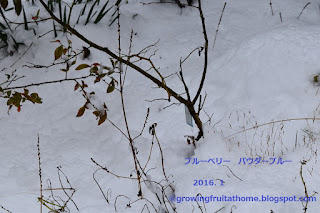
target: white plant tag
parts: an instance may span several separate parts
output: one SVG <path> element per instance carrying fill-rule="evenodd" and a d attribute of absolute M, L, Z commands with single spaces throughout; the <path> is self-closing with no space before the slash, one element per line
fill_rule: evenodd
<path fill-rule="evenodd" d="M 185 105 L 185 111 L 186 123 L 192 127 L 193 127 L 193 124 L 192 117 L 187 107 Z"/>

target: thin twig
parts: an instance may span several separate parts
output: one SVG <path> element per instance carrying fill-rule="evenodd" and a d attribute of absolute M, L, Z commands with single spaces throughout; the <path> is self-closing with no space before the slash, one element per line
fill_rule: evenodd
<path fill-rule="evenodd" d="M 68 198 L 68 199 L 64 204 L 63 208 L 66 208 L 68 202 L 71 201 L 74 205 L 78 211 L 79 211 L 79 210 L 76 204 L 72 198 L 72 197 L 76 191 L 77 190 L 73 190 L 70 196 L 67 192 L 66 192 L 61 180 L 60 173 L 61 172 L 64 176 L 66 180 L 67 183 L 69 184 L 70 188 L 73 188 L 68 178 L 64 172 L 62 171 L 60 167 L 57 167 L 58 171 L 58 175 L 60 184 L 63 191 L 66 195 Z"/>
<path fill-rule="evenodd" d="M 231 169 L 226 165 L 222 165 L 226 167 L 227 167 L 232 174 L 238 179 L 241 181 L 243 180 L 241 179 L 233 173 Z"/>
<path fill-rule="evenodd" d="M 272 15 L 273 17 L 274 13 L 272 3 L 272 1 L 270 0 L 270 3 L 269 3 Z"/>
<path fill-rule="evenodd" d="M 33 41 L 26 50 L 18 59 L 18 60 L 15 61 L 10 67 L 14 66 L 27 52 L 31 47 L 33 45 Z"/>
<path fill-rule="evenodd" d="M 310 2 L 308 2 L 304 7 L 298 16 L 297 19 L 299 19 L 306 7 L 310 4 L 312 3 Z"/>
<path fill-rule="evenodd" d="M 178 3 L 174 2 L 147 2 L 149 3 L 140 2 L 144 5 L 148 5 L 157 4 L 175 4 L 175 5 Z M 183 7 L 192 7 L 196 8 L 198 7 L 191 5 L 187 4 L 183 4 L 181 3 L 177 5 L 180 5 L 178 6 L 182 8 Z"/>
<path fill-rule="evenodd" d="M 37 145 L 38 157 L 38 168 L 39 172 L 40 184 L 40 213 L 42 213 L 42 207 L 43 195 L 42 191 L 43 193 L 42 180 L 41 164 L 40 150 L 40 146 L 39 133 L 38 135 L 38 141 Z"/>
<path fill-rule="evenodd" d="M 199 53 L 200 54 L 203 49 L 203 47 L 198 47 L 194 49 L 182 60 L 181 64 L 182 63 L 183 64 L 197 49 Z"/>
<path fill-rule="evenodd" d="M 99 189 L 101 192 L 104 198 L 109 205 L 109 201 L 107 197 L 104 193 L 100 185 L 96 179 L 95 176 L 96 172 L 100 170 L 102 168 L 97 169 L 93 174 L 93 178 L 97 185 L 98 185 Z"/>
<path fill-rule="evenodd" d="M 132 54 L 131 53 L 132 48 L 133 36 L 133 30 L 131 30 L 130 38 L 129 47 L 128 55 Z M 123 85 L 125 82 L 126 76 L 128 68 L 128 66 L 127 64 L 125 71 L 123 79 Z M 130 61 L 130 58 L 128 58 L 128 61 Z"/>
<path fill-rule="evenodd" d="M 149 154 L 148 159 L 143 169 L 141 170 L 144 171 L 145 170 L 151 158 L 153 147 L 154 143 L 153 140 L 154 136 L 152 139 L 151 146 Z"/>
<path fill-rule="evenodd" d="M 124 120 L 131 149 L 135 166 L 135 168 L 137 175 L 138 184 L 139 190 L 138 195 L 139 197 L 143 197 L 141 183 L 141 175 L 138 169 L 138 164 L 137 162 L 138 160 L 136 155 L 132 137 L 131 136 L 129 127 L 126 114 L 124 99 L 124 87 L 122 78 L 123 72 L 122 66 L 122 62 L 120 61 L 119 67 L 120 73 L 120 80 L 119 78 L 120 86 L 120 93 L 122 109 Z M 121 37 L 120 28 L 121 30 L 120 23 L 120 13 L 119 4 L 117 7 L 118 18 L 117 22 L 118 26 L 118 48 L 119 56 L 117 57 L 121 58 Z"/>
<path fill-rule="evenodd" d="M 143 200 L 148 202 L 152 206 L 156 213 L 160 212 L 157 210 L 152 202 L 145 198 L 140 198 L 132 202 L 131 203 L 131 199 L 128 197 L 124 195 L 118 195 L 115 200 L 114 205 L 115 210 L 117 213 L 117 209 L 116 207 L 118 198 L 121 197 L 127 198 L 129 200 L 129 204 L 128 202 L 127 207 L 131 207 L 131 204 L 135 203 L 139 201 L 142 201 Z"/>
<path fill-rule="evenodd" d="M 133 141 L 137 138 L 141 136 L 144 130 L 149 116 L 150 108 L 149 109 L 148 107 L 147 112 L 144 124 L 142 129 L 139 135 L 137 135 L 134 139 L 133 137 Z"/>
<path fill-rule="evenodd" d="M 120 131 L 122 135 L 126 137 L 128 139 L 130 138 L 116 125 L 109 119 L 107 117 L 107 119 L 114 127 Z"/>
<path fill-rule="evenodd" d="M 28 23 L 29 24 L 33 23 L 37 23 L 45 21 L 52 19 L 51 17 L 47 18 L 44 18 L 39 20 L 33 21 L 27 21 L 26 23 Z M 7 21 L 11 24 L 22 25 L 26 24 L 25 23 L 25 22 L 13 22 L 9 20 Z"/>
<path fill-rule="evenodd" d="M 122 178 L 126 179 L 137 180 L 137 178 L 128 177 L 124 176 L 117 175 L 114 173 L 110 171 L 105 167 L 104 167 L 99 164 L 92 158 L 91 157 L 91 161 L 101 168 L 102 169 L 106 171 L 106 172 L 111 174 L 118 178 Z"/>
<path fill-rule="evenodd" d="M 67 57 L 69 58 L 65 60 L 60 62 L 53 62 L 52 64 L 48 65 L 39 65 L 28 62 L 26 62 L 32 65 L 23 65 L 23 67 L 34 68 L 47 68 L 58 65 L 65 64 L 72 60 L 74 57 L 76 61 L 78 55 L 82 54 L 85 50 L 84 49 L 79 52 L 69 57 Z"/>
<path fill-rule="evenodd" d="M 169 104 L 168 106 L 163 107 L 163 109 L 166 109 L 170 107 L 176 105 L 178 106 L 182 103 L 171 103 L 173 104 Z"/>
<path fill-rule="evenodd" d="M 247 131 L 250 130 L 258 128 L 262 126 L 264 126 L 276 123 L 283 122 L 293 121 L 306 120 L 320 120 L 320 118 L 313 117 L 315 118 L 299 118 L 285 119 L 281 120 L 273 121 L 266 123 L 258 125 L 256 125 L 250 128 L 246 129 L 243 130 L 235 133 L 231 135 L 224 137 L 227 138 L 231 137 L 233 136 Z"/>
<path fill-rule="evenodd" d="M 154 132 L 154 137 L 155 137 L 159 147 L 161 157 L 162 169 L 164 176 L 166 179 L 167 180 L 168 180 L 165 170 L 164 162 L 164 158 L 162 149 L 158 138 L 155 131 Z"/>
<path fill-rule="evenodd" d="M 213 44 L 213 48 L 211 49 L 214 49 L 217 37 L 218 33 L 219 27 L 221 23 L 225 8 L 227 3 L 225 1 L 224 6 L 225 7 L 223 7 L 219 22 L 217 27 L 214 40 Z"/>
<path fill-rule="evenodd" d="M 54 196 L 53 191 L 52 184 L 50 179 L 48 179 L 47 182 L 49 190 L 50 190 L 51 196 L 55 203 L 56 202 L 60 207 L 61 205 L 57 199 L 55 198 L 58 196 Z M 48 206 L 44 203 L 42 204 L 47 207 Z M 63 201 L 59 196 L 58 198 L 62 201 Z M 45 203 L 46 199 L 43 199 L 43 200 Z"/>
<path fill-rule="evenodd" d="M 51 81 L 44 82 L 38 83 L 34 83 L 26 85 L 13 87 L 4 88 L 3 91 L 18 89 L 31 87 L 36 86 L 38 86 L 46 84 L 61 83 L 67 81 L 73 81 L 81 79 L 85 79 L 86 78 L 94 76 L 91 73 L 90 75 L 74 78 L 63 79 Z"/>
<path fill-rule="evenodd" d="M 168 101 L 168 98 L 155 98 L 157 99 L 149 100 L 144 100 L 147 102 L 162 101 L 160 100 L 164 101 Z"/>
<path fill-rule="evenodd" d="M 7 78 L 7 80 L 3 81 L 5 82 L 0 83 L 0 85 L 4 91 L 3 85 L 6 84 L 8 84 L 4 87 L 6 88 L 8 87 L 13 83 L 11 82 L 18 81 L 20 79 L 25 77 L 26 76 L 21 76 L 15 75 L 15 72 L 18 70 L 13 70 L 15 71 L 12 71 L 10 75 L 8 74 L 6 74 Z"/>
<path fill-rule="evenodd" d="M 221 207 L 221 208 L 214 212 L 215 213 L 217 213 L 224 209 L 226 207 Z M 232 213 L 232 212 L 231 211 L 231 213 Z"/>
<path fill-rule="evenodd" d="M 67 188 L 63 187 L 65 188 L 55 188 L 43 189 L 43 191 L 48 191 L 51 190 L 49 191 L 58 190 L 70 190 L 75 191 L 75 189 L 73 188 Z"/>
<path fill-rule="evenodd" d="M 201 206 L 200 205 L 198 201 L 198 199 L 196 199 L 196 204 L 197 202 L 198 207 L 202 213 L 204 213 Z M 202 200 L 204 207 L 204 208 L 206 212 L 206 208 L 205 205 L 204 200 Z M 203 197 L 201 193 L 198 193 L 196 196 L 196 197 L 200 196 Z"/>
<path fill-rule="evenodd" d="M 209 125 L 211 125 L 211 121 L 214 114 L 213 112 L 211 115 L 211 116 L 207 113 L 205 109 L 203 109 L 203 110 L 208 118 L 208 122 L 207 120 L 206 123 L 209 122 Z M 221 120 L 220 119 L 220 121 L 221 121 Z M 213 127 L 214 127 L 214 126 L 213 125 Z"/>
<path fill-rule="evenodd" d="M 1 205 L 0 204 L 0 208 L 4 210 L 9 213 L 13 213 L 7 209 Z"/>
<path fill-rule="evenodd" d="M 199 4 L 198 8 L 201 20 L 203 33 L 204 38 L 205 42 L 204 47 L 205 52 L 204 53 L 204 63 L 202 76 L 200 84 L 197 92 L 192 102 L 193 106 L 194 105 L 198 98 L 200 94 L 204 84 L 204 82 L 206 75 L 207 71 L 208 57 L 208 39 L 206 30 L 205 19 L 203 13 L 201 4 L 201 0 L 198 0 L 198 4 Z"/>
<path fill-rule="evenodd" d="M 180 73 L 180 79 L 182 82 L 184 86 L 186 94 L 187 94 L 187 99 L 190 103 L 191 102 L 191 98 L 190 95 L 189 90 L 185 82 L 183 75 L 182 62 L 183 64 L 182 59 L 181 57 L 180 60 L 180 70 L 179 75 Z"/>
<path fill-rule="evenodd" d="M 305 206 L 302 202 L 304 213 L 306 213 L 307 209 L 308 202 L 309 198 L 307 189 L 306 184 L 303 177 L 302 170 L 304 164 L 305 166 L 306 162 L 307 161 L 303 161 L 302 163 L 301 161 L 300 174 L 300 175 L 302 182 L 304 186 L 305 194 L 305 198 L 307 198 L 307 200 Z"/>
<path fill-rule="evenodd" d="M 205 101 L 206 101 L 207 94 L 205 91 L 205 96 L 202 102 L 200 100 L 199 103 L 198 110 L 198 114 L 200 114 L 200 111 L 203 109 Z"/>

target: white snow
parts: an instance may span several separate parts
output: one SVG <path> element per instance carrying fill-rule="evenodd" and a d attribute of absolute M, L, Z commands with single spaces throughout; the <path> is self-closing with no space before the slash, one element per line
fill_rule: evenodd
<path fill-rule="evenodd" d="M 149 212 L 155 212 L 150 202 L 154 204 L 158 212 L 166 212 L 166 207 L 173 212 L 169 202 L 159 204 L 157 196 L 161 197 L 161 187 L 172 183 L 173 191 L 169 186 L 165 190 L 167 197 L 176 196 L 176 212 L 201 212 L 197 202 L 177 201 L 183 197 L 196 196 L 199 192 L 203 197 L 218 196 L 270 196 L 305 197 L 305 191 L 300 175 L 301 160 L 309 161 L 302 169 L 309 196 L 319 191 L 320 177 L 318 157 L 319 137 L 319 121 L 301 119 L 278 122 L 282 120 L 319 117 L 319 85 L 312 83 L 314 75 L 320 74 L 320 13 L 318 1 L 312 0 L 298 20 L 299 13 L 309 1 L 272 0 L 274 15 L 272 17 L 269 1 L 241 0 L 228 0 L 219 30 L 214 51 L 212 46 L 224 1 L 202 0 L 209 39 L 209 58 L 208 71 L 202 94 L 207 94 L 204 108 L 208 116 L 202 111 L 200 116 L 204 124 L 204 135 L 195 148 L 187 143 L 186 135 L 196 135 L 198 130 L 186 125 L 184 105 L 174 105 L 164 108 L 177 101 L 150 101 L 157 98 L 167 98 L 167 93 L 132 69 L 128 69 L 124 90 L 124 99 L 129 127 L 133 138 L 140 134 L 144 124 L 148 107 L 151 111 L 144 132 L 133 142 L 142 167 L 147 163 L 147 182 L 142 184 L 142 194 L 147 200 L 134 201 L 138 199 L 138 184 L 136 180 L 123 179 L 101 170 L 95 173 L 96 178 L 109 200 L 107 204 L 92 176 L 99 167 L 92 162 L 91 158 L 111 172 L 120 176 L 137 177 L 129 140 L 108 121 L 98 126 L 97 121 L 91 110 L 87 110 L 81 118 L 76 118 L 77 110 L 87 102 L 78 91 L 74 91 L 75 81 L 31 87 L 30 92 L 36 92 L 44 99 L 42 104 L 24 103 L 19 113 L 13 106 L 8 116 L 6 99 L 0 99 L 1 108 L 0 115 L 1 170 L 0 177 L 0 205 L 13 212 L 40 212 L 40 186 L 38 170 L 37 137 L 40 136 L 41 161 L 43 188 L 47 189 L 49 178 L 53 188 L 61 188 L 56 167 L 61 166 L 76 192 L 72 198 L 82 213 L 103 212 L 115 212 L 115 205 L 118 212 Z M 132 53 L 137 53 L 150 44 L 159 43 L 143 56 L 148 57 L 157 49 L 153 62 L 164 76 L 179 72 L 179 58 L 184 58 L 194 49 L 204 44 L 199 12 L 194 8 L 180 8 L 174 4 L 159 4 L 143 5 L 137 0 L 131 0 L 121 6 L 121 33 L 122 53 L 127 55 L 130 39 L 130 31 L 134 30 Z M 49 42 L 59 39 L 65 46 L 68 42 L 61 32 L 57 39 L 50 33 L 39 38 L 21 26 L 15 36 L 27 44 L 12 56 L 7 56 L 7 49 L 0 52 L 1 80 L 6 78 L 5 74 L 17 69 L 16 74 L 27 76 L 11 84 L 15 86 L 66 78 L 58 66 L 41 69 L 24 67 L 28 63 L 50 65 L 54 60 L 54 51 L 59 44 Z M 302 202 L 209 202 L 204 204 L 201 200 L 202 212 L 238 213 L 275 212 L 303 212 Z M 107 85 L 102 82 L 93 84 L 94 78 L 84 80 L 89 85 L 87 92 L 95 91 L 95 95 L 89 98 L 102 110 L 104 101 L 108 108 L 108 118 L 126 134 L 126 128 L 123 117 L 120 95 L 117 91 L 106 94 Z M 109 27 L 109 21 L 106 17 L 97 25 L 90 23 L 85 26 L 83 17 L 75 28 L 91 40 L 116 52 L 118 40 L 116 23 Z M 183 64 L 184 77 L 192 96 L 196 94 L 202 73 L 203 55 L 196 52 Z M 103 53 L 90 48 L 91 54 L 89 59 L 78 58 L 77 64 L 71 67 L 68 77 L 87 76 L 89 69 L 73 71 L 78 64 L 85 63 L 89 64 L 98 63 L 111 67 L 109 57 Z M 241 158 L 268 160 L 274 158 L 293 161 L 280 164 L 261 163 L 248 165 L 238 164 Z M 166 79 L 166 84 L 180 93 L 184 92 L 184 86 L 175 75 Z M 162 161 L 157 140 L 149 131 L 149 127 L 154 124 L 164 157 L 166 181 L 162 169 Z M 220 158 L 231 161 L 219 164 L 207 163 L 191 164 L 195 158 L 205 160 Z M 308 203 L 307 213 L 320 212 L 319 195 L 315 194 L 317 201 Z M 81 51 L 85 44 L 74 36 L 67 35 L 76 51 Z M 40 36 L 52 29 L 52 23 L 34 25 Z M 194 186 L 195 180 L 214 180 L 215 186 Z M 36 14 L 39 2 L 33 7 L 29 2 L 25 7 L 27 14 Z M 53 193 L 66 201 L 67 197 L 60 189 Z M 12 10 L 11 21 L 23 21 L 23 15 L 17 18 Z M 70 212 L 78 212 L 70 200 L 68 204 Z M 248 128 L 273 121 L 277 122 L 254 129 Z M 136 64 L 147 69 L 149 64 L 140 62 Z M 48 16 L 42 8 L 39 16 L 44 17 Z M 44 191 L 45 198 L 50 196 L 50 191 Z M 62 175 L 64 187 L 69 186 Z M 75 17 L 81 9 L 75 8 Z M 30 50 L 21 57 L 31 44 Z M 43 206 L 44 213 L 50 211 Z M 127 206 L 129 198 L 133 203 Z M 148 161 L 151 147 L 152 155 Z M 283 19 L 281 23 L 279 13 Z"/>

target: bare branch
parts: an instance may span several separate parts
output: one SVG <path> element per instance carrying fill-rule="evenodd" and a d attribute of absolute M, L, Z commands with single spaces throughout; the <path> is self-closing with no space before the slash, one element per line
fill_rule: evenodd
<path fill-rule="evenodd" d="M 213 45 L 213 49 L 214 49 L 217 37 L 219 29 L 219 27 L 221 23 L 225 8 L 227 3 L 225 1 L 224 5 L 220 18 L 216 31 Z"/>
<path fill-rule="evenodd" d="M 311 5 L 311 2 L 308 2 L 304 7 L 298 16 L 297 19 L 299 19 L 303 12 L 310 3 Z"/>
<path fill-rule="evenodd" d="M 42 205 L 43 195 L 42 191 L 43 193 L 42 180 L 41 164 L 40 151 L 40 146 L 39 133 L 38 136 L 38 141 L 37 145 L 38 157 L 38 168 L 39 172 L 40 184 L 40 199 L 39 197 L 40 201 L 40 213 L 42 213 Z"/>
<path fill-rule="evenodd" d="M 63 79 L 51 81 L 44 82 L 38 83 L 34 83 L 26 85 L 13 87 L 8 87 L 3 89 L 3 91 L 18 89 L 31 87 L 36 86 L 44 85 L 46 84 L 50 84 L 59 83 L 67 81 L 74 81 L 76 80 L 88 78 L 93 76 L 91 73 L 90 75 L 74 78 Z"/>
<path fill-rule="evenodd" d="M 183 75 L 182 62 L 183 64 L 181 57 L 180 59 L 180 70 L 179 75 L 180 73 L 180 79 L 182 82 L 184 86 L 186 94 L 187 94 L 187 99 L 190 103 L 191 102 L 191 98 L 190 95 L 189 90 L 185 82 Z"/>
<path fill-rule="evenodd" d="M 69 201 L 71 201 L 74 205 L 78 211 L 79 211 L 79 210 L 76 204 L 72 198 L 72 197 L 76 191 L 77 190 L 74 190 L 68 178 L 64 172 L 62 171 L 60 167 L 57 167 L 58 171 L 58 175 L 60 184 L 63 191 L 65 193 L 68 198 L 68 200 L 64 202 L 63 208 L 66 208 Z M 61 172 L 64 176 L 65 178 L 67 183 L 69 184 L 70 188 L 72 188 L 73 189 L 71 195 L 70 195 L 66 192 L 61 180 L 60 173 Z"/>
<path fill-rule="evenodd" d="M 33 44 L 33 42 L 32 42 L 23 54 L 11 65 L 9 66 L 12 67 L 13 66 L 26 54 Z"/>
<path fill-rule="evenodd" d="M 109 173 L 118 178 L 122 178 L 126 179 L 137 180 L 137 178 L 135 178 L 123 176 L 118 175 L 110 171 L 105 167 L 104 167 L 99 164 L 92 158 L 91 157 L 91 161 L 102 169 L 106 171 L 108 173 Z"/>
<path fill-rule="evenodd" d="M 269 3 L 272 15 L 273 17 L 274 13 L 272 5 L 272 0 L 270 0 L 270 3 Z"/>
<path fill-rule="evenodd" d="M 107 48 L 108 47 L 103 47 L 89 40 L 69 25 L 64 23 L 52 13 L 48 7 L 43 0 L 39 0 L 42 5 L 55 21 L 57 22 L 63 27 L 68 30 L 73 34 L 86 43 L 96 49 L 106 53 L 113 58 L 124 64 L 125 64 L 137 71 L 152 81 L 160 87 L 165 89 L 166 90 L 181 103 L 187 104 L 187 101 L 170 88 L 164 84 L 159 80 L 151 75 L 141 68 L 127 60 L 123 59 L 123 58 L 118 56 Z"/>
<path fill-rule="evenodd" d="M 148 107 L 147 112 L 144 124 L 142 129 L 139 135 L 137 135 L 134 139 L 133 137 L 133 141 L 137 138 L 141 136 L 144 130 L 149 116 L 150 108 L 149 109 Z"/>
<path fill-rule="evenodd" d="M 0 208 L 9 213 L 13 213 L 7 209 L 1 205 L 0 204 Z"/>
<path fill-rule="evenodd" d="M 199 5 L 198 8 L 202 24 L 203 34 L 205 42 L 204 47 L 205 52 L 204 53 L 204 64 L 202 76 L 200 84 L 197 92 L 196 95 L 193 100 L 192 103 L 194 105 L 198 98 L 200 94 L 203 87 L 205 78 L 206 76 L 208 60 L 208 39 L 206 30 L 205 19 L 203 13 L 201 4 L 201 0 L 198 0 Z"/>
<path fill-rule="evenodd" d="M 233 173 L 231 169 L 226 165 L 222 165 L 226 167 L 227 167 L 232 174 L 238 179 L 241 181 L 243 180 L 241 179 Z"/>
<path fill-rule="evenodd" d="M 104 198 L 109 205 L 109 201 L 108 198 L 104 193 L 100 185 L 96 179 L 95 176 L 96 172 L 100 170 L 102 168 L 97 169 L 93 174 L 93 178 L 97 185 L 98 185 L 99 189 L 101 192 Z M 107 192 L 107 196 L 109 191 L 109 189 Z"/>

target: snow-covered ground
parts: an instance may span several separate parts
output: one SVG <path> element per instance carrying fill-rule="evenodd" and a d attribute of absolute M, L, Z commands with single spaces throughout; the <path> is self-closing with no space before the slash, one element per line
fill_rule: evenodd
<path fill-rule="evenodd" d="M 208 71 L 203 91 L 207 95 L 204 109 L 209 116 L 202 111 L 200 116 L 204 124 L 204 138 L 197 142 L 196 148 L 188 144 L 185 135 L 197 135 L 197 128 L 186 125 L 184 105 L 171 105 L 166 101 L 149 101 L 158 98 L 167 98 L 166 93 L 134 70 L 128 70 L 124 91 L 124 96 L 128 123 L 133 137 L 139 135 L 145 120 L 147 109 L 151 109 L 144 133 L 134 142 L 142 167 L 147 163 L 152 146 L 152 157 L 146 168 L 148 180 L 141 186 L 144 199 L 137 202 L 138 181 L 118 178 L 102 169 L 94 175 L 107 196 L 109 204 L 104 198 L 93 178 L 93 174 L 99 167 L 92 162 L 91 158 L 117 175 L 136 177 L 134 163 L 128 140 L 108 121 L 99 126 L 89 110 L 80 118 L 76 117 L 77 111 L 86 102 L 80 92 L 74 90 L 74 81 L 28 88 L 33 92 L 38 92 L 43 101 L 40 105 L 24 103 L 19 113 L 13 107 L 8 116 L 5 98 L 1 100 L 0 123 L 1 127 L 0 142 L 1 169 L 0 178 L 0 205 L 13 212 L 40 212 L 40 188 L 38 164 L 37 139 L 39 134 L 40 141 L 43 188 L 47 189 L 49 178 L 53 188 L 61 188 L 57 166 L 65 173 L 76 192 L 72 198 L 81 212 L 115 212 L 115 205 L 118 212 L 155 212 L 151 202 L 158 212 L 164 212 L 165 206 L 160 204 L 154 192 L 161 194 L 157 182 L 165 186 L 169 184 L 164 180 L 158 143 L 149 132 L 149 127 L 156 122 L 156 134 L 161 144 L 166 174 L 174 192 L 168 187 L 165 192 L 179 213 L 192 212 L 248 213 L 263 212 L 285 213 L 302 212 L 305 204 L 298 201 L 288 202 L 262 201 L 213 201 L 212 196 L 272 197 L 276 199 L 305 196 L 305 189 L 300 175 L 301 161 L 308 161 L 303 167 L 303 176 L 309 196 L 314 195 L 317 201 L 309 202 L 307 212 L 314 213 L 320 212 L 318 201 L 320 167 L 317 158 L 319 142 L 319 121 L 299 119 L 319 117 L 319 86 L 313 83 L 314 76 L 320 73 L 320 13 L 318 1 L 312 0 L 297 20 L 299 13 L 309 1 L 272 0 L 274 15 L 272 16 L 269 1 L 243 0 L 228 0 L 219 30 L 214 51 L 212 45 L 224 2 L 219 0 L 202 0 L 209 41 L 209 58 Z M 134 29 L 132 52 L 136 53 L 148 45 L 160 41 L 151 51 L 158 50 L 152 59 L 164 76 L 179 71 L 179 60 L 204 43 L 199 12 L 194 8 L 180 8 L 174 4 L 159 4 L 143 5 L 139 0 L 130 0 L 121 6 L 121 40 L 123 53 L 128 51 L 131 29 Z M 7 56 L 1 51 L 0 60 L 1 78 L 5 78 L 5 74 L 17 69 L 17 74 L 27 76 L 11 85 L 22 85 L 65 78 L 65 74 L 56 66 L 45 69 L 32 69 L 22 66 L 29 63 L 48 65 L 54 60 L 54 51 L 58 44 L 49 42 L 56 40 L 51 33 L 40 38 L 22 29 L 14 34 L 27 45 L 12 56 Z M 98 24 L 79 24 L 74 27 L 93 41 L 117 51 L 117 24 L 110 26 L 107 18 Z M 125 131 L 119 93 L 106 94 L 106 85 L 102 83 L 92 84 L 93 80 L 88 78 L 89 91 L 94 91 L 108 107 L 108 118 L 116 125 Z M 202 74 L 203 58 L 194 53 L 184 64 L 184 77 L 192 95 L 195 95 Z M 78 60 L 76 64 L 97 62 L 110 66 L 109 56 L 92 49 L 90 59 Z M 174 76 L 166 79 L 166 84 L 182 93 L 184 85 Z M 75 49 L 80 50 L 85 44 L 75 37 L 68 35 Z M 35 14 L 40 6 L 39 1 L 35 6 L 25 5 L 26 14 Z M 53 28 L 51 24 L 35 26 L 41 35 Z M 88 75 L 88 70 L 70 71 L 69 77 Z M 205 198 L 207 202 L 186 201 L 199 194 Z M 69 199 L 60 189 L 53 192 L 64 200 Z M 71 212 L 78 212 L 71 201 L 67 204 Z M 23 21 L 23 16 L 17 17 L 12 13 L 9 19 Z M 66 37 L 60 32 L 58 39 L 66 44 Z M 30 50 L 16 63 L 26 50 L 33 41 Z M 271 124 L 251 129 L 251 127 L 270 122 Z M 40 17 L 48 17 L 41 8 Z M 44 191 L 44 197 L 50 197 L 50 191 Z M 280 158 L 284 161 L 292 161 L 277 164 Z M 68 185 L 61 175 L 64 186 Z M 169 202 L 165 202 L 172 213 Z M 44 213 L 50 211 L 43 206 Z M 238 163 L 245 158 L 245 163 Z"/>

